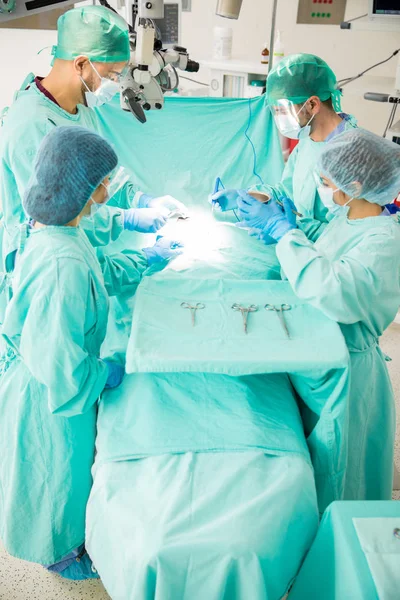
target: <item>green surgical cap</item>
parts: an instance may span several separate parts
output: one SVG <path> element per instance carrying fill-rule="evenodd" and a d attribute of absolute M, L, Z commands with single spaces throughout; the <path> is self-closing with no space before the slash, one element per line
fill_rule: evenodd
<path fill-rule="evenodd" d="M 318 162 L 318 171 L 332 181 L 336 187 L 343 191 L 351 197 L 363 198 L 369 202 L 383 206 L 392 202 L 398 195 L 400 191 L 400 146 L 373 133 L 360 128 L 350 130 L 333 138 L 330 142 L 326 144 Z"/>
<path fill-rule="evenodd" d="M 52 49 L 55 59 L 72 60 L 81 55 L 85 56 L 94 62 L 115 63 L 128 61 L 130 57 L 129 33 L 127 24 L 119 15 L 101 6 L 82 6 L 68 11 L 58 19 L 58 36 L 57 45 Z"/>
<path fill-rule="evenodd" d="M 336 88 L 337 79 L 331 68 L 320 58 L 314 55 L 308 54 L 294 54 L 288 56 L 279 62 L 270 72 L 267 79 L 267 101 L 269 105 L 274 105 L 279 100 L 287 99 L 293 102 L 293 104 L 303 104 L 313 95 L 318 96 L 322 102 L 332 98 L 334 109 L 339 113 L 341 109 L 340 102 L 340 97 L 341 93 Z"/>

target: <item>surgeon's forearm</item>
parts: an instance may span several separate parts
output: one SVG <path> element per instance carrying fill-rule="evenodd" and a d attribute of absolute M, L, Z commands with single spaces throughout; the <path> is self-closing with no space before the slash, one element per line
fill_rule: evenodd
<path fill-rule="evenodd" d="M 52 387 L 48 387 L 49 393 L 49 408 L 53 415 L 68 417 L 72 417 L 86 413 L 98 400 L 106 384 L 108 373 L 107 367 L 103 361 L 94 356 L 87 355 L 86 360 L 80 364 L 70 373 L 64 374 L 68 381 L 67 385 Z"/>
<path fill-rule="evenodd" d="M 328 223 L 324 222 L 311 218 L 304 217 L 297 219 L 297 225 L 300 230 L 305 234 L 310 241 L 314 242 L 318 239 L 325 229 Z"/>
<path fill-rule="evenodd" d="M 100 209 L 94 216 L 93 218 L 85 218 L 81 220 L 81 225 L 89 239 L 89 240 L 94 247 L 103 246 L 107 245 L 116 240 L 124 230 L 124 224 L 123 213 L 122 209 L 105 206 Z"/>
<path fill-rule="evenodd" d="M 350 309 L 348 300 L 349 290 L 354 291 L 354 274 L 350 263 L 343 261 L 331 261 L 318 250 L 312 242 L 308 240 L 304 233 L 298 229 L 289 232 L 278 242 L 276 250 L 282 269 L 296 295 L 320 310 L 328 317 L 341 323 L 355 323 L 361 318 L 358 309 Z"/>
<path fill-rule="evenodd" d="M 143 251 L 125 250 L 119 253 L 107 255 L 99 247 L 97 254 L 103 274 L 106 290 L 110 297 L 127 293 L 132 296 L 135 293 L 144 273 L 148 267 L 148 261 Z"/>
<path fill-rule="evenodd" d="M 108 206 L 116 207 L 125 210 L 137 207 L 139 199 L 141 192 L 139 192 L 138 187 L 131 182 L 128 182 L 113 196 L 109 199 Z"/>

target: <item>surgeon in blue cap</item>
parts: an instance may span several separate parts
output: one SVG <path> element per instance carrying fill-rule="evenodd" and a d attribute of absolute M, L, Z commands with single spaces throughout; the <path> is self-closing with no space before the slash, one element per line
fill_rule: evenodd
<path fill-rule="evenodd" d="M 328 224 L 316 239 L 310 239 L 298 225 L 291 200 L 283 198 L 283 208 L 274 201 L 260 206 L 263 212 L 259 239 L 274 239 L 277 243 L 276 251 L 283 271 L 296 294 L 339 323 L 349 350 L 351 365 L 351 381 L 348 414 L 349 420 L 348 451 L 344 498 L 350 500 L 390 500 L 392 492 L 395 428 L 396 421 L 394 396 L 386 364 L 386 358 L 379 346 L 379 338 L 395 318 L 400 302 L 400 225 L 396 217 L 391 216 L 386 206 L 396 198 L 400 190 L 400 146 L 362 129 L 352 129 L 338 136 L 324 148 L 317 165 L 316 182 L 319 195 L 327 210 Z"/>
<path fill-rule="evenodd" d="M 41 144 L 24 198 L 24 209 L 32 220 L 21 226 L 12 297 L 7 309 L 2 331 L 7 350 L 0 358 L 0 487 L 1 491 L 0 536 L 7 551 L 15 557 L 39 563 L 69 578 L 82 579 L 95 576 L 84 548 L 86 504 L 91 486 L 91 468 L 94 455 L 97 405 L 103 389 L 119 386 L 124 373 L 123 365 L 100 359 L 100 348 L 105 337 L 108 317 L 109 296 L 129 291 L 133 294 L 145 270 L 154 263 L 164 264 L 181 252 L 179 245 L 162 238 L 151 248 L 103 257 L 101 266 L 81 225 L 95 207 L 104 212 L 110 176 L 119 161 L 110 145 L 99 135 L 81 127 L 59 127 L 52 130 Z"/>

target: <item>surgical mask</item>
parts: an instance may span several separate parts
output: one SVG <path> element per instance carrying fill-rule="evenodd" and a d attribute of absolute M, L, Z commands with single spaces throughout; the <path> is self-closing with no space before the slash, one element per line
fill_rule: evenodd
<path fill-rule="evenodd" d="M 93 201 L 90 207 L 90 217 L 94 217 L 95 215 L 109 200 L 110 199 L 109 190 L 105 185 L 106 184 L 103 183 L 99 184 L 104 187 L 106 191 L 106 195 L 104 200 L 102 203 L 98 203 L 94 200 L 92 196 L 89 198 Z"/>
<path fill-rule="evenodd" d="M 275 115 L 275 121 L 278 128 L 282 135 L 288 138 L 293 139 L 303 139 L 309 137 L 311 130 L 311 123 L 315 115 L 313 115 L 306 125 L 302 127 L 299 122 L 297 118 L 300 113 L 304 108 L 306 104 L 306 102 L 295 115 L 291 114 L 281 114 Z"/>
<path fill-rule="evenodd" d="M 323 186 L 318 186 L 318 193 L 321 200 L 324 205 L 332 215 L 339 216 L 347 216 L 349 209 L 349 204 L 354 198 L 350 198 L 344 205 L 340 205 L 335 202 L 333 197 L 335 192 L 339 191 L 339 188 L 333 189 L 329 187 Z"/>
<path fill-rule="evenodd" d="M 86 102 L 88 107 L 93 109 L 93 108 L 101 106 L 106 103 L 110 102 L 119 90 L 119 84 L 111 79 L 105 78 L 100 75 L 92 63 L 90 62 L 92 68 L 100 79 L 100 85 L 95 91 L 91 91 L 81 76 L 80 78 L 83 84 L 87 90 L 85 93 Z"/>

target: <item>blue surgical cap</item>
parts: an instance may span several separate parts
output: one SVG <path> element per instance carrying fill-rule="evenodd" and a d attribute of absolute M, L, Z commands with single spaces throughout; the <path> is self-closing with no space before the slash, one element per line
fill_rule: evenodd
<path fill-rule="evenodd" d="M 71 126 L 72 127 L 56 127 L 45 137 L 40 146 L 35 160 L 33 173 L 29 182 L 23 201 L 23 205 L 26 212 L 32 219 L 46 225 L 65 225 L 77 217 L 89 200 L 91 195 L 104 179 L 116 167 L 118 162 L 117 155 L 107 141 L 97 134 L 84 128 Z"/>
<path fill-rule="evenodd" d="M 336 137 L 331 141 L 327 143 L 319 159 L 319 172 L 330 179 L 337 187 L 350 196 L 364 199 L 370 202 L 383 206 L 392 202 L 398 195 L 400 191 L 400 146 L 361 128 L 359 129 L 352 129 Z"/>

